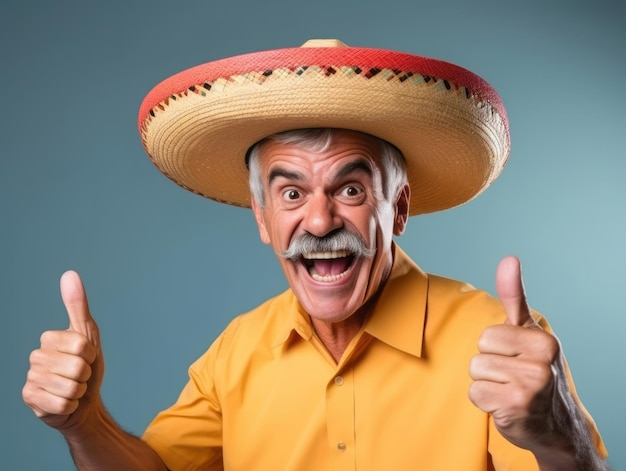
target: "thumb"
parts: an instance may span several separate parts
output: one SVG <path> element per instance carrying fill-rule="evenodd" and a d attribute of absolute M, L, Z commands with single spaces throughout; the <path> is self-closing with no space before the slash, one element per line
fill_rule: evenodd
<path fill-rule="evenodd" d="M 61 296 L 69 318 L 69 330 L 78 332 L 84 335 L 97 346 L 99 345 L 99 336 L 97 324 L 92 317 L 89 308 L 86 293 L 80 276 L 75 271 L 67 271 L 61 276 L 60 283 Z"/>
<path fill-rule="evenodd" d="M 518 258 L 514 256 L 508 256 L 501 260 L 496 271 L 496 290 L 499 298 L 505 310 L 507 317 L 506 323 L 512 325 L 528 327 L 535 325 L 535 322 L 530 313 L 525 294 L 521 270 L 521 264 Z"/>

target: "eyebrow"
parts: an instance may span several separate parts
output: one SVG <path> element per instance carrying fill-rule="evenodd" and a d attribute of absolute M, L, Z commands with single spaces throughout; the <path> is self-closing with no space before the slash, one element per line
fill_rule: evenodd
<path fill-rule="evenodd" d="M 268 176 L 268 186 L 270 186 L 273 181 L 277 178 L 282 177 L 291 180 L 301 181 L 304 180 L 304 175 L 298 172 L 289 171 L 283 168 L 279 167 L 274 167 L 271 171 Z"/>
<path fill-rule="evenodd" d="M 363 158 L 357 159 L 357 160 L 350 162 L 344 166 L 339 170 L 335 176 L 335 178 L 342 178 L 354 172 L 361 171 L 365 172 L 368 176 L 372 177 L 373 171 L 367 160 Z"/>
<path fill-rule="evenodd" d="M 360 158 L 351 162 L 350 162 L 339 169 L 339 170 L 334 176 L 335 179 L 339 179 L 358 171 L 365 172 L 368 176 L 372 176 L 373 172 L 371 167 L 366 159 Z M 281 167 L 275 167 L 270 172 L 268 176 L 268 187 L 277 178 L 281 177 L 289 180 L 302 181 L 306 178 L 302 173 L 287 170 Z"/>

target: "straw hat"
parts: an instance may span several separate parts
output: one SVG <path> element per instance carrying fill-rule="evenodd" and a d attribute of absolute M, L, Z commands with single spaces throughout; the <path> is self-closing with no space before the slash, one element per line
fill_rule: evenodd
<path fill-rule="evenodd" d="M 197 194 L 228 204 L 249 207 L 250 197 L 245 156 L 251 145 L 272 134 L 292 129 L 330 127 L 360 131 L 385 139 L 400 149 L 405 157 L 411 192 L 410 215 L 417 215 L 451 208 L 469 201 L 486 189 L 501 172 L 508 158 L 510 147 L 508 120 L 501 99 L 490 85 L 472 72 L 447 62 L 389 50 L 349 47 L 336 40 L 312 40 L 300 47 L 257 52 L 214 61 L 180 72 L 157 85 L 145 98 L 139 110 L 138 125 L 144 148 L 158 169 L 177 184 Z"/>

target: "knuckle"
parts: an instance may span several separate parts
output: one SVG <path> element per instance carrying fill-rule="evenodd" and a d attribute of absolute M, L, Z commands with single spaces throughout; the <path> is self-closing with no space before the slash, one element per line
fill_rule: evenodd
<path fill-rule="evenodd" d="M 93 362 L 95 358 L 95 347 L 88 338 L 82 335 L 75 335 L 72 342 L 71 347 L 71 353 L 72 353 L 85 359 L 89 363 Z"/>
<path fill-rule="evenodd" d="M 480 394 L 481 389 L 479 383 L 474 381 L 470 384 L 468 393 L 471 400 L 472 399 L 476 398 L 481 395 Z"/>
<path fill-rule="evenodd" d="M 78 407 L 79 401 L 75 399 L 69 399 L 59 396 L 55 396 L 51 401 L 49 405 L 49 412 L 59 415 L 69 415 L 76 411 Z"/>
<path fill-rule="evenodd" d="M 69 380 L 82 382 L 88 380 L 91 375 L 91 368 L 84 358 L 80 356 L 71 354 L 67 354 L 60 357 L 57 362 L 51 365 L 51 372 L 58 376 Z"/>
<path fill-rule="evenodd" d="M 561 348 L 558 339 L 551 334 L 544 331 L 537 330 L 537 335 L 541 337 L 537 339 L 537 344 L 541 345 L 541 349 L 540 351 L 543 357 L 547 362 L 552 363 L 559 357 L 561 352 Z"/>
<path fill-rule="evenodd" d="M 31 385 L 34 385 L 39 383 L 40 375 L 37 371 L 33 369 L 29 369 L 27 372 L 26 377 L 26 382 L 25 386 L 32 387 Z"/>
<path fill-rule="evenodd" d="M 74 398 L 79 399 L 83 398 L 87 392 L 88 391 L 88 387 L 87 383 L 83 382 L 81 383 L 77 383 Z"/>
<path fill-rule="evenodd" d="M 553 361 L 558 358 L 561 354 L 561 347 L 559 342 L 554 336 L 550 335 L 551 341 L 549 344 L 549 355 L 552 361 Z"/>
<path fill-rule="evenodd" d="M 87 390 L 87 384 L 83 382 L 75 381 L 69 381 L 65 388 L 64 396 L 70 401 L 77 400 L 83 397 Z"/>
<path fill-rule="evenodd" d="M 74 412 L 78 407 L 79 403 L 78 398 L 71 397 L 65 397 L 50 393 L 43 389 L 29 382 L 27 382 L 22 389 L 22 398 L 24 402 L 36 415 L 40 417 L 48 415 L 68 415 Z M 78 386 L 76 393 L 83 397 L 85 387 Z"/>
<path fill-rule="evenodd" d="M 479 354 L 473 356 L 470 360 L 469 365 L 469 373 L 472 378 L 475 379 L 477 378 L 481 363 L 482 363 L 483 356 Z"/>
<path fill-rule="evenodd" d="M 471 402 L 477 407 L 485 411 L 488 407 L 488 399 L 489 395 L 486 384 L 481 381 L 475 381 L 470 384 L 468 391 L 468 397 Z"/>
<path fill-rule="evenodd" d="M 468 390 L 468 396 L 470 400 L 474 405 L 478 406 L 480 397 L 478 390 L 477 383 L 473 382 L 472 382 Z"/>
<path fill-rule="evenodd" d="M 530 402 L 531 399 L 528 390 L 525 388 L 512 388 L 509 392 L 508 398 L 511 409 L 516 410 L 525 410 Z"/>
<path fill-rule="evenodd" d="M 86 382 L 91 376 L 92 370 L 90 366 L 83 358 L 79 357 L 73 357 L 72 373 L 73 371 L 72 377 L 77 381 L 82 382 Z"/>
<path fill-rule="evenodd" d="M 480 352 L 486 351 L 492 340 L 493 334 L 493 325 L 483 330 L 478 339 L 477 345 Z"/>
<path fill-rule="evenodd" d="M 535 380 L 540 386 L 544 386 L 551 383 L 554 377 L 552 368 L 551 364 L 540 364 L 535 367 L 534 376 Z"/>
<path fill-rule="evenodd" d="M 78 409 L 79 405 L 79 401 L 77 400 L 65 400 L 63 404 L 62 415 L 69 415 L 76 411 Z"/>
<path fill-rule="evenodd" d="M 69 373 L 69 377 L 76 378 L 80 377 L 86 365 L 85 361 L 82 357 L 75 355 L 70 355 L 65 358 L 65 367 Z"/>
<path fill-rule="evenodd" d="M 29 364 L 31 365 L 31 369 L 34 365 L 38 365 L 41 361 L 42 355 L 42 353 L 40 349 L 36 349 L 31 352 L 29 356 Z"/>
<path fill-rule="evenodd" d="M 40 336 L 40 344 L 42 347 L 49 344 L 53 343 L 53 338 L 56 337 L 55 332 L 56 331 L 44 331 Z"/>
<path fill-rule="evenodd" d="M 29 382 L 27 381 L 25 385 L 23 386 L 22 391 L 22 398 L 25 403 L 30 407 L 34 402 L 34 389 L 33 385 Z"/>
<path fill-rule="evenodd" d="M 77 335 L 75 332 L 71 332 L 72 336 L 68 339 L 67 348 L 67 352 L 75 355 L 79 355 L 87 349 L 87 345 L 88 341 L 85 337 L 81 335 Z"/>

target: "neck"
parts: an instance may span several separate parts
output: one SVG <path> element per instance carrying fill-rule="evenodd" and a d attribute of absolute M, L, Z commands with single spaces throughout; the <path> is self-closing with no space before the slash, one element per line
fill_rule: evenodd
<path fill-rule="evenodd" d="M 339 362 L 349 344 L 357 334 L 362 327 L 366 312 L 362 309 L 343 321 L 336 323 L 330 323 L 311 318 L 312 325 L 317 335 L 320 340 L 337 363 Z"/>

